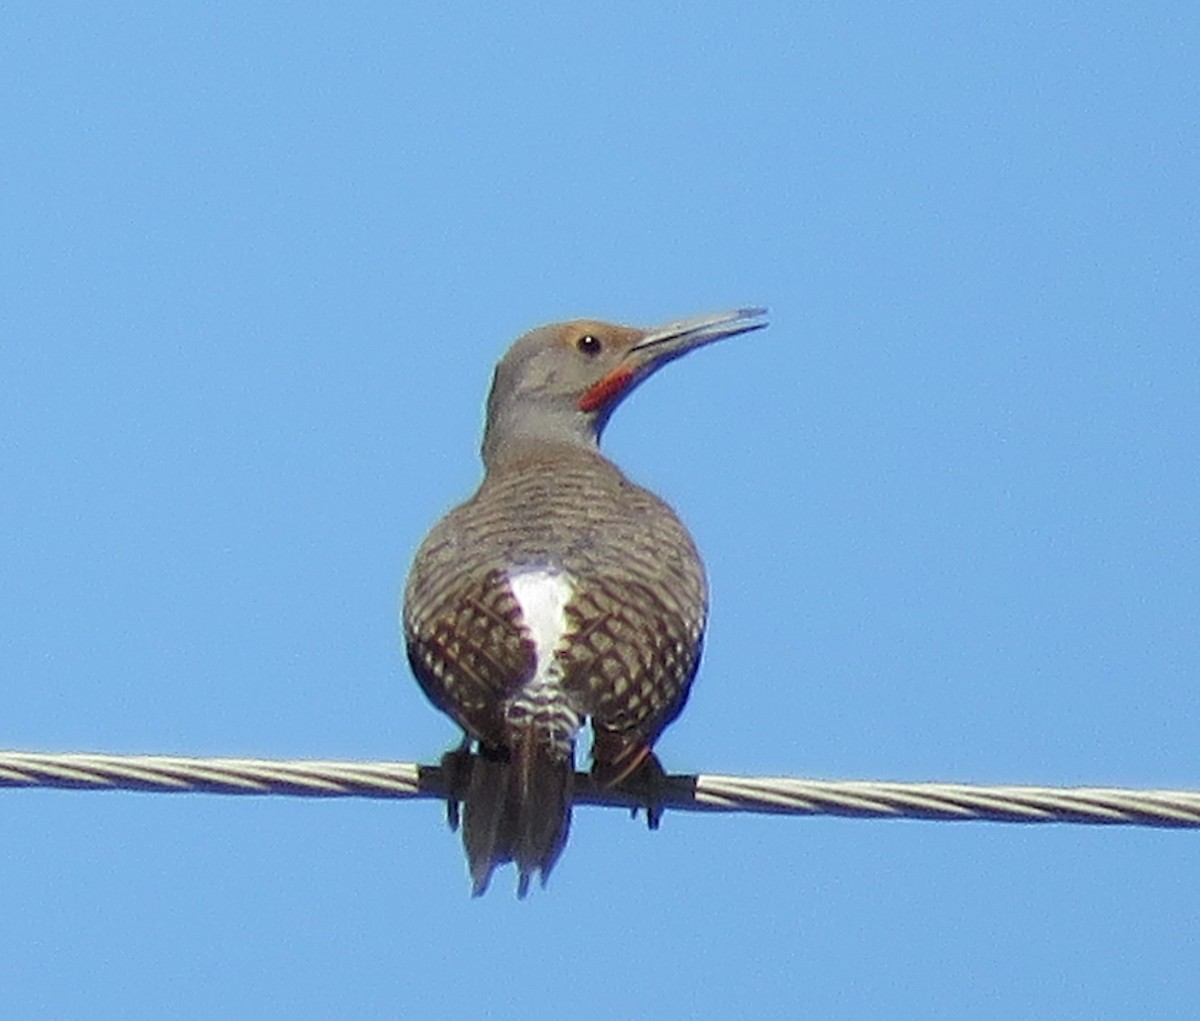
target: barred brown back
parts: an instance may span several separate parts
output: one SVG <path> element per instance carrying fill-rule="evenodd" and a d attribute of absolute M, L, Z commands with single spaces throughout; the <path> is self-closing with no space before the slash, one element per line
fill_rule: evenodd
<path fill-rule="evenodd" d="M 508 580 L 510 571 L 525 567 L 556 567 L 569 575 L 575 591 L 566 608 L 568 635 L 560 647 L 563 689 L 577 713 L 590 718 L 595 735 L 593 753 L 599 775 L 615 782 L 681 710 L 698 663 L 706 612 L 706 589 L 702 564 L 692 541 L 672 510 L 654 495 L 630 482 L 600 454 L 574 448 L 543 445 L 488 475 L 477 494 L 444 518 L 421 546 L 409 578 L 404 617 L 409 656 L 422 687 L 433 702 L 456 719 L 470 735 L 492 749 L 508 747 L 502 708 L 534 672 L 534 644 L 519 622 L 519 608 Z"/>

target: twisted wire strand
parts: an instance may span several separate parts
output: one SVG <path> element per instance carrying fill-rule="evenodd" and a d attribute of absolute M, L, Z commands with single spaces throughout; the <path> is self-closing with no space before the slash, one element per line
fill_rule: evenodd
<path fill-rule="evenodd" d="M 1200 829 L 1200 791 L 1085 787 L 1049 787 L 865 781 L 832 781 L 700 774 L 667 776 L 653 794 L 660 807 L 686 811 L 747 812 L 792 815 L 832 815 L 859 818 L 911 818 L 928 820 L 1129 825 Z M 441 767 L 411 763 L 223 758 L 75 753 L 58 754 L 0 751 L 0 787 L 37 787 L 179 793 L 430 799 L 448 798 L 448 777 Z M 586 773 L 576 775 L 575 803 L 636 809 L 647 804 L 645 791 L 597 788 Z"/>

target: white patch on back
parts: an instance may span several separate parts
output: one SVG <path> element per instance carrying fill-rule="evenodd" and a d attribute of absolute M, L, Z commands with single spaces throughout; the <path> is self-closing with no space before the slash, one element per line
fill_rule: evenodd
<path fill-rule="evenodd" d="M 550 739 L 563 756 L 573 761 L 574 739 L 582 724 L 581 716 L 562 686 L 564 668 L 559 656 L 569 629 L 566 608 L 575 590 L 569 575 L 556 567 L 540 566 L 515 570 L 508 573 L 508 582 L 519 607 L 521 623 L 533 641 L 535 657 L 533 673 L 505 703 L 504 712 L 510 726 L 519 727 L 535 726 Z"/>
<path fill-rule="evenodd" d="M 527 686 L 536 688 L 559 679 L 561 674 L 557 660 L 558 647 L 569 629 L 565 609 L 574 591 L 569 576 L 560 570 L 543 567 L 510 572 L 508 576 L 509 583 L 520 608 L 523 626 L 530 632 L 535 648 L 535 671 Z"/>

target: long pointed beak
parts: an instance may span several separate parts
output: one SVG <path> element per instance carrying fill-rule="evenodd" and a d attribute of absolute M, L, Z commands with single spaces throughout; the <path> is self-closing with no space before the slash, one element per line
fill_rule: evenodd
<path fill-rule="evenodd" d="M 766 308 L 751 307 L 679 320 L 653 330 L 628 350 L 628 361 L 638 369 L 656 368 L 701 346 L 744 333 L 767 327 Z"/>

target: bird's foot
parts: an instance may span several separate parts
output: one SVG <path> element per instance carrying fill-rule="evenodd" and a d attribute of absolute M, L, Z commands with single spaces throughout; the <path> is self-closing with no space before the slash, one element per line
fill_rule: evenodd
<path fill-rule="evenodd" d="M 644 808 L 649 829 L 654 830 L 658 829 L 663 815 L 666 789 L 666 773 L 657 757 L 650 751 L 636 771 L 622 785 L 628 790 L 642 798 L 642 804 L 633 808 L 630 816 L 635 819 L 640 808 Z"/>
<path fill-rule="evenodd" d="M 474 759 L 470 746 L 470 738 L 464 738 L 460 745 L 444 754 L 439 762 L 445 782 L 447 821 L 451 831 L 457 831 L 460 823 L 460 804 L 464 801 L 470 782 Z"/>

